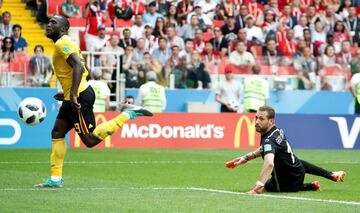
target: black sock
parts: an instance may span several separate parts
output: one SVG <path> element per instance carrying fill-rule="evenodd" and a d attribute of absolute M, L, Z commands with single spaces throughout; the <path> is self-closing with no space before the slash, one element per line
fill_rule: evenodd
<path fill-rule="evenodd" d="M 324 169 L 314 165 L 308 162 L 301 160 L 300 160 L 303 165 L 305 169 L 305 173 L 311 174 L 314 175 L 319 176 L 332 180 L 332 172 L 328 171 Z"/>

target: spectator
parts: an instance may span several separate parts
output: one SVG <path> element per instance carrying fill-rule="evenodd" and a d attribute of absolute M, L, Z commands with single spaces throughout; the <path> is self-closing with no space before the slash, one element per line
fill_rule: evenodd
<path fill-rule="evenodd" d="M 221 29 L 222 31 L 222 33 L 227 41 L 230 42 L 236 39 L 237 34 L 239 30 L 235 24 L 235 20 L 233 16 L 229 16 L 225 24 Z"/>
<path fill-rule="evenodd" d="M 136 15 L 134 21 L 134 25 L 130 28 L 131 32 L 131 38 L 137 40 L 144 37 L 144 26 L 142 22 L 142 15 Z"/>
<path fill-rule="evenodd" d="M 165 37 L 166 35 L 165 25 L 164 20 L 163 18 L 157 18 L 156 21 L 156 23 L 153 33 L 154 36 L 159 38 L 160 37 Z"/>
<path fill-rule="evenodd" d="M 337 56 L 337 60 L 339 64 L 343 67 L 343 70 L 347 70 L 349 67 L 352 60 L 351 45 L 350 41 L 348 40 L 344 40 L 342 43 L 341 51 Z"/>
<path fill-rule="evenodd" d="M 349 16 L 345 17 L 344 19 L 345 25 L 346 23 L 347 28 L 350 32 L 351 37 L 352 39 L 355 35 L 356 30 L 358 29 L 358 25 L 360 21 L 360 17 L 357 16 L 356 12 L 356 8 L 354 7 L 350 7 L 349 10 Z"/>
<path fill-rule="evenodd" d="M 138 75 L 137 70 L 135 66 L 136 63 L 134 61 L 134 48 L 131 46 L 126 46 L 124 55 L 123 56 L 123 64 L 122 64 L 124 72 L 126 76 L 126 88 L 136 88 L 140 85 L 138 85 L 137 76 Z"/>
<path fill-rule="evenodd" d="M 279 46 L 281 50 L 284 54 L 284 55 L 288 57 L 292 57 L 296 52 L 297 50 L 297 46 L 295 41 L 294 40 L 294 30 L 290 29 L 286 32 L 286 37 L 280 44 L 279 42 Z"/>
<path fill-rule="evenodd" d="M 339 15 L 335 13 L 336 10 L 334 6 L 330 4 L 326 6 L 325 18 L 325 22 L 327 23 L 328 30 L 329 29 L 333 30 L 336 22 L 339 21 L 341 21 L 343 18 Z"/>
<path fill-rule="evenodd" d="M 320 0 L 313 0 L 313 6 L 315 10 L 315 13 L 321 13 L 325 11 L 326 7 L 324 1 Z"/>
<path fill-rule="evenodd" d="M 254 25 L 254 20 L 255 22 L 254 16 L 250 15 L 248 15 L 246 19 L 246 23 L 247 23 L 246 27 L 244 28 L 247 34 L 247 39 L 248 41 L 252 41 L 256 43 L 257 44 L 262 44 L 260 43 L 264 42 L 264 36 L 262 30 L 258 27 Z"/>
<path fill-rule="evenodd" d="M 140 38 L 137 40 L 137 44 L 135 49 L 134 50 L 134 54 L 133 58 L 134 62 L 136 65 L 137 66 L 142 63 L 142 62 L 144 59 L 144 53 L 146 52 L 145 47 L 145 40 L 144 38 Z"/>
<path fill-rule="evenodd" d="M 307 15 L 301 15 L 298 23 L 294 28 L 294 36 L 296 40 L 298 40 L 304 36 L 304 29 L 308 29 L 307 24 L 308 24 L 308 20 L 306 16 Z"/>
<path fill-rule="evenodd" d="M 224 16 L 229 18 L 230 17 L 236 17 L 234 16 L 238 15 L 237 9 L 233 2 L 230 0 L 224 0 L 220 5 L 221 9 L 223 12 Z"/>
<path fill-rule="evenodd" d="M 177 32 L 179 29 L 182 25 L 182 24 L 179 17 L 178 18 L 177 10 L 176 6 L 172 5 L 169 8 L 168 12 L 166 16 L 167 26 L 174 26 Z"/>
<path fill-rule="evenodd" d="M 244 28 L 245 28 L 246 22 L 245 17 L 247 17 L 248 13 L 248 9 L 246 5 L 241 5 L 240 7 L 239 14 L 235 17 L 235 21 L 236 25 L 235 23 L 237 29 Z"/>
<path fill-rule="evenodd" d="M 100 51 L 105 45 L 108 41 L 110 37 L 110 36 L 106 34 L 105 25 L 101 24 L 98 28 L 98 35 L 97 37 L 93 37 L 91 38 L 91 42 L 86 42 L 87 50 L 91 52 L 93 52 Z"/>
<path fill-rule="evenodd" d="M 354 47 L 360 47 L 360 19 L 359 22 L 357 24 L 357 28 L 355 32 L 355 36 L 353 37 Z"/>
<path fill-rule="evenodd" d="M 88 21 L 87 31 L 85 35 L 85 39 L 87 50 L 91 51 L 91 47 L 92 49 L 99 41 L 99 33 L 107 35 L 105 33 L 105 25 L 101 24 L 106 21 L 105 20 L 106 17 L 103 16 L 99 8 L 99 6 L 98 1 L 94 0 L 91 2 L 93 3 L 89 3 L 85 13 L 88 19 L 87 23 Z"/>
<path fill-rule="evenodd" d="M 12 32 L 13 24 L 11 24 L 11 16 L 10 12 L 6 11 L 2 13 L 2 23 L 0 25 L 0 36 L 5 37 L 10 37 L 12 36 Z"/>
<path fill-rule="evenodd" d="M 128 6 L 132 9 L 133 15 L 143 15 L 146 11 L 146 7 L 144 3 L 139 0 L 131 0 L 128 4 Z"/>
<path fill-rule="evenodd" d="M 171 57 L 167 60 L 165 67 L 165 73 L 171 74 L 170 73 L 174 74 L 175 78 L 174 81 L 175 85 L 175 88 L 186 88 L 186 70 L 184 64 L 184 59 L 180 58 L 180 49 L 178 46 L 174 45 L 171 49 L 172 53 Z M 170 85 L 168 86 L 173 86 L 171 85 Z"/>
<path fill-rule="evenodd" d="M 262 62 L 261 64 L 263 65 L 270 66 L 280 66 L 284 65 L 283 60 L 282 60 L 284 55 L 282 51 L 280 51 L 282 50 L 277 48 L 275 40 L 269 40 L 268 42 L 267 40 L 266 46 L 264 49 L 263 53 Z"/>
<path fill-rule="evenodd" d="M 222 32 L 220 28 L 218 27 L 214 27 L 214 39 L 213 37 L 210 41 L 213 47 L 213 50 L 217 52 L 223 57 L 227 54 L 228 49 L 228 45 L 229 46 L 227 41 L 222 34 Z"/>
<path fill-rule="evenodd" d="M 113 33 L 110 38 L 110 40 L 109 45 L 106 46 L 101 49 L 102 52 L 107 52 L 111 54 L 102 55 L 100 58 L 101 64 L 103 68 L 103 74 L 102 78 L 106 80 L 111 80 L 114 72 L 114 69 L 116 69 L 116 65 L 118 62 L 118 55 L 116 54 L 122 55 L 124 54 L 124 50 L 119 45 L 118 47 L 119 41 L 119 35 L 115 33 Z"/>
<path fill-rule="evenodd" d="M 49 19 L 47 15 L 47 1 L 45 0 L 39 0 L 37 3 L 39 7 L 37 13 L 36 18 L 36 22 L 37 22 L 41 24 L 48 24 L 49 20 Z"/>
<path fill-rule="evenodd" d="M 329 45 L 325 48 L 324 54 L 319 59 L 320 68 L 329 68 L 327 67 L 333 68 L 331 67 L 337 68 L 340 72 L 342 69 L 341 65 L 337 63 L 335 52 L 335 48 L 333 46 Z"/>
<path fill-rule="evenodd" d="M 251 52 L 254 56 L 256 55 L 256 51 L 255 44 L 253 41 L 249 41 L 245 38 L 247 38 L 247 34 L 244 28 L 243 28 L 239 30 L 237 35 L 237 39 L 236 39 L 231 43 L 230 48 L 230 52 L 234 51 L 236 48 L 238 42 L 244 42 L 246 46 L 246 51 Z"/>
<path fill-rule="evenodd" d="M 310 29 L 304 29 L 303 31 L 304 37 L 303 35 L 304 39 L 305 42 L 307 47 L 308 46 L 310 48 L 312 56 L 313 55 L 315 54 L 314 48 L 314 44 L 312 42 L 312 37 Z M 317 57 L 318 55 L 319 57 L 320 53 L 318 53 L 319 49 L 317 49 L 316 54 Z M 319 42 L 321 48 L 322 43 L 323 44 L 325 43 Z"/>
<path fill-rule="evenodd" d="M 202 59 L 202 61 L 205 65 L 207 70 L 211 70 L 209 68 L 212 66 L 219 65 L 220 63 L 220 56 L 219 52 L 213 50 L 212 42 L 208 41 L 206 43 L 205 41 L 205 46 L 203 52 L 201 53 Z"/>
<path fill-rule="evenodd" d="M 142 106 L 152 112 L 162 112 L 166 107 L 166 103 L 165 88 L 157 83 L 157 76 L 155 72 L 154 71 L 150 71 L 146 73 L 146 75 L 147 83 L 144 84 L 140 87 L 138 97 L 138 103 L 141 107 Z"/>
<path fill-rule="evenodd" d="M 157 12 L 161 14 L 165 17 L 166 16 L 168 11 L 171 4 L 170 1 L 164 0 L 156 0 L 156 4 Z"/>
<path fill-rule="evenodd" d="M 225 17 L 224 10 L 222 9 L 220 4 L 217 4 L 215 8 L 215 13 L 214 20 L 221 20 L 223 21 L 227 19 L 227 17 Z"/>
<path fill-rule="evenodd" d="M 319 50 L 321 55 L 322 54 L 324 53 L 327 46 L 333 46 L 334 48 L 334 50 L 336 54 L 340 52 L 341 51 L 341 47 L 340 47 L 337 49 L 339 50 L 335 49 L 334 44 L 334 38 L 333 34 L 327 34 L 326 43 L 324 43 L 320 46 Z"/>
<path fill-rule="evenodd" d="M 79 6 L 75 4 L 74 5 L 74 0 L 66 0 L 66 2 L 62 3 L 61 6 L 62 15 L 63 15 L 68 18 L 81 18 L 82 16 L 81 10 Z"/>
<path fill-rule="evenodd" d="M 230 64 L 237 67 L 242 66 L 251 66 L 255 64 L 255 60 L 252 54 L 246 51 L 246 48 L 245 43 L 240 41 L 240 42 L 237 43 L 236 50 L 232 52 L 231 52 L 229 60 L 230 60 Z"/>
<path fill-rule="evenodd" d="M 185 42 L 185 49 L 183 50 L 179 53 L 181 58 L 183 59 L 185 64 L 190 64 L 191 62 L 191 56 L 194 49 L 194 43 L 192 39 L 186 39 Z"/>
<path fill-rule="evenodd" d="M 335 49 L 340 49 L 342 41 L 347 40 L 349 40 L 351 38 L 351 34 L 349 30 L 345 24 L 345 23 L 341 21 L 338 21 L 335 23 L 333 37 L 334 35 L 334 46 L 338 47 Z"/>
<path fill-rule="evenodd" d="M 132 46 L 134 48 L 136 47 L 136 43 L 137 43 L 135 39 L 131 38 L 131 30 L 129 28 L 125 28 L 123 31 L 123 39 L 120 40 L 119 45 L 121 47 L 125 49 L 128 46 Z"/>
<path fill-rule="evenodd" d="M 13 62 L 15 58 L 16 54 L 14 48 L 14 41 L 12 37 L 5 37 L 3 40 L 2 48 L 1 61 L 4 63 Z"/>
<path fill-rule="evenodd" d="M 263 24 L 262 25 L 262 29 L 264 37 L 265 38 L 272 36 L 276 35 L 277 25 L 275 18 L 276 18 L 276 14 L 275 14 L 270 10 L 269 10 L 265 12 L 265 20 Z M 269 39 L 265 39 L 266 41 Z"/>
<path fill-rule="evenodd" d="M 157 60 L 162 66 L 164 66 L 166 61 L 171 55 L 171 51 L 168 47 L 167 49 L 167 39 L 164 37 L 160 37 L 158 41 L 158 45 L 159 47 L 155 49 L 154 50 L 152 54 L 152 58 Z"/>
<path fill-rule="evenodd" d="M 184 42 L 182 38 L 176 35 L 175 28 L 172 26 L 168 26 L 166 30 L 166 37 L 168 41 L 168 48 L 170 48 L 175 45 L 179 47 L 177 48 L 180 48 L 180 51 L 184 49 Z"/>
<path fill-rule="evenodd" d="M 193 39 L 195 36 L 195 30 L 197 29 L 199 22 L 198 16 L 194 15 L 192 17 L 191 15 L 191 19 L 190 23 L 186 24 L 180 29 L 179 36 L 183 38 L 183 39 L 187 39 L 188 38 Z"/>
<path fill-rule="evenodd" d="M 184 20 L 186 20 L 188 14 L 192 11 L 193 11 L 193 2 L 190 0 L 181 0 L 177 5 L 178 17 Z"/>
<path fill-rule="evenodd" d="M 205 66 L 201 61 L 201 59 L 199 53 L 195 50 L 192 52 L 191 63 L 187 65 L 186 70 L 187 68 L 187 87 L 190 88 L 205 89 L 209 89 L 211 86 L 211 81 L 209 73 L 205 70 Z"/>
<path fill-rule="evenodd" d="M 158 38 L 153 35 L 152 36 L 153 29 L 151 25 L 149 24 L 145 24 L 144 28 L 145 44 L 145 51 L 149 52 L 151 54 L 155 48 L 156 49 L 158 46 Z"/>
<path fill-rule="evenodd" d="M 158 18 L 165 18 L 161 14 L 156 12 L 156 3 L 157 2 L 153 1 L 148 5 L 148 12 L 143 15 L 143 23 L 146 24 L 150 24 L 151 26 L 155 26 Z"/>
<path fill-rule="evenodd" d="M 350 12 L 350 8 L 354 5 L 352 5 L 352 1 L 350 0 L 343 0 L 339 8 L 336 13 L 343 17 L 344 18 L 348 17 Z"/>
<path fill-rule="evenodd" d="M 105 82 L 101 80 L 102 73 L 100 69 L 98 69 L 91 72 L 92 79 L 88 81 L 89 85 L 91 86 L 94 91 L 95 95 L 95 102 L 93 106 L 93 111 L 96 112 L 105 112 L 110 110 L 110 90 L 108 86 Z"/>
<path fill-rule="evenodd" d="M 316 81 L 316 69 L 317 67 L 315 59 L 311 56 L 310 48 L 309 47 L 305 47 L 302 52 L 302 56 L 296 59 L 294 63 L 294 66 L 298 73 L 298 75 L 299 79 L 300 79 L 298 88 L 301 89 L 313 89 L 314 86 Z"/>
<path fill-rule="evenodd" d="M 204 15 L 205 14 L 208 18 L 210 20 L 212 20 L 213 19 L 215 14 L 216 2 L 213 0 L 200 0 L 198 4 L 202 9 Z"/>
<path fill-rule="evenodd" d="M 294 10 L 293 11 L 290 4 L 286 5 L 285 5 L 283 11 L 283 16 L 285 19 L 286 24 L 289 28 L 293 29 L 298 23 L 298 19 L 302 18 L 300 14 L 293 14 Z M 305 5 L 304 2 L 305 2 L 304 0 L 302 4 L 299 5 Z M 310 0 L 307 1 L 310 2 Z"/>
<path fill-rule="evenodd" d="M 201 29 L 199 28 L 198 27 L 195 31 L 195 36 L 193 42 L 194 40 L 194 49 L 199 53 L 203 52 L 203 51 L 205 44 L 202 38 L 202 33 L 203 33 Z"/>
<path fill-rule="evenodd" d="M 242 93 L 241 89 L 242 87 L 239 81 L 234 80 L 234 77 L 232 71 L 233 68 L 231 66 L 227 66 L 225 69 L 225 81 L 222 81 L 218 86 L 215 92 L 215 101 L 219 103 L 221 105 L 220 110 L 222 112 L 234 112 L 238 111 L 238 110 L 231 108 L 230 102 L 234 101 L 240 104 L 241 102 L 241 93 Z"/>
<path fill-rule="evenodd" d="M 263 9 L 262 5 L 255 0 L 249 0 L 249 2 L 247 6 L 248 8 L 249 15 L 251 15 L 255 18 L 253 19 L 258 19 L 261 14 L 263 13 Z"/>
<path fill-rule="evenodd" d="M 329 30 L 329 28 L 327 27 L 325 27 L 325 21 L 323 17 L 321 16 L 316 15 L 311 22 L 310 25 L 311 36 L 311 40 L 314 46 L 314 49 L 318 49 L 322 44 L 326 42 L 326 36 Z M 317 56 L 320 54 L 316 53 L 315 52 L 315 56 Z M 318 17 L 319 19 L 319 20 L 315 22 L 315 21 Z"/>
<path fill-rule="evenodd" d="M 243 90 L 244 96 L 244 106 L 245 112 L 257 112 L 257 111 L 261 106 L 265 106 L 268 104 L 269 96 L 269 85 L 268 81 L 263 78 L 258 76 L 258 73 L 259 75 L 261 69 L 259 65 L 255 65 L 252 69 L 252 71 L 253 75 L 249 76 L 244 79 L 244 86 Z"/>
<path fill-rule="evenodd" d="M 29 62 L 28 83 L 32 86 L 38 87 L 39 86 L 44 86 L 48 87 L 53 76 L 54 72 L 50 59 L 43 54 L 44 52 L 44 47 L 41 45 L 36 45 L 34 49 L 34 51 L 35 55 L 31 58 Z"/>
<path fill-rule="evenodd" d="M 187 19 L 187 23 L 189 23 L 191 22 L 191 18 L 194 14 L 195 15 L 198 17 L 198 28 L 200 28 L 203 32 L 207 31 L 207 26 L 211 26 L 212 24 L 212 23 L 211 19 L 204 14 L 202 13 L 202 9 L 200 5 L 198 4 L 197 3 L 194 7 L 194 11 L 188 14 Z"/>
<path fill-rule="evenodd" d="M 13 33 L 14 46 L 14 50 L 18 52 L 27 53 L 27 50 L 28 44 L 25 39 L 21 36 L 22 27 L 20 25 L 16 24 L 14 24 L 12 29 Z"/>

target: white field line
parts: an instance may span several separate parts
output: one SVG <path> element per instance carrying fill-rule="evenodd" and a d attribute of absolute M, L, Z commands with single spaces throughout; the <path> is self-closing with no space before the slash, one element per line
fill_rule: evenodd
<path fill-rule="evenodd" d="M 322 199 L 291 196 L 276 195 L 270 194 L 252 195 L 248 195 L 243 192 L 239 192 L 224 190 L 204 188 L 190 187 L 153 187 L 137 188 L 133 187 L 129 189 L 136 190 L 151 190 L 155 191 L 166 190 L 189 191 L 198 191 L 214 193 L 225 194 L 237 195 L 246 196 L 251 196 L 265 198 L 285 199 L 289 200 L 304 201 L 316 202 L 325 203 L 331 203 L 347 205 L 353 205 L 360 206 L 360 202 L 351 201 L 333 200 Z M 0 188 L 0 192 L 21 191 L 40 191 L 44 192 L 49 190 L 54 191 L 54 190 L 61 191 L 106 191 L 123 190 L 127 187 L 120 188 L 122 187 L 110 187 L 80 188 L 65 188 L 67 187 L 59 189 L 48 189 L 26 188 Z"/>
<path fill-rule="evenodd" d="M 173 161 L 65 161 L 64 164 L 225 164 L 225 161 Z M 50 162 L 48 161 L 0 161 L 0 165 L 3 164 L 50 164 Z M 325 161 L 323 162 L 314 162 L 312 163 L 319 164 L 351 164 L 360 165 L 360 162 L 342 161 L 338 161 L 334 162 L 330 161 Z M 261 164 L 264 162 L 260 161 L 252 161 L 251 164 Z"/>

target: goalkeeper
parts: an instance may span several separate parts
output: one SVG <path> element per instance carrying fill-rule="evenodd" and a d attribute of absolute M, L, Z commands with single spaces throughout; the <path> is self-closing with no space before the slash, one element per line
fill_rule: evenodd
<path fill-rule="evenodd" d="M 304 183 L 305 173 L 323 177 L 335 182 L 344 181 L 346 173 L 342 171 L 332 172 L 328 171 L 302 160 L 298 159 L 294 154 L 284 134 L 283 130 L 275 126 L 275 111 L 270 107 L 264 106 L 259 108 L 255 118 L 255 130 L 261 134 L 261 140 L 260 147 L 254 151 L 226 163 L 227 168 L 234 168 L 239 165 L 244 164 L 249 161 L 261 156 L 264 161 L 259 178 L 256 182 L 255 187 L 247 193 L 250 194 L 260 194 L 265 190 L 271 192 L 288 192 L 305 191 L 318 190 L 320 187 L 318 180 L 310 183 Z"/>

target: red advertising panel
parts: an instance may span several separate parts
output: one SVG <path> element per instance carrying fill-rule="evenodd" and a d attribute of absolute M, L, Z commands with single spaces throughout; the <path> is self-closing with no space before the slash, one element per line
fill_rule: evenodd
<path fill-rule="evenodd" d="M 194 148 L 217 149 L 252 149 L 258 147 L 260 136 L 255 130 L 254 123 L 254 114 L 243 114 L 227 113 L 223 114 L 217 113 L 160 113 L 150 117 L 142 117 L 127 123 L 118 131 L 98 145 L 97 148 Z M 71 148 L 85 148 L 80 139 L 73 129 L 70 134 L 70 140 Z M 119 114 L 114 112 L 106 112 L 108 113 L 96 114 L 97 125 L 109 120 Z"/>

